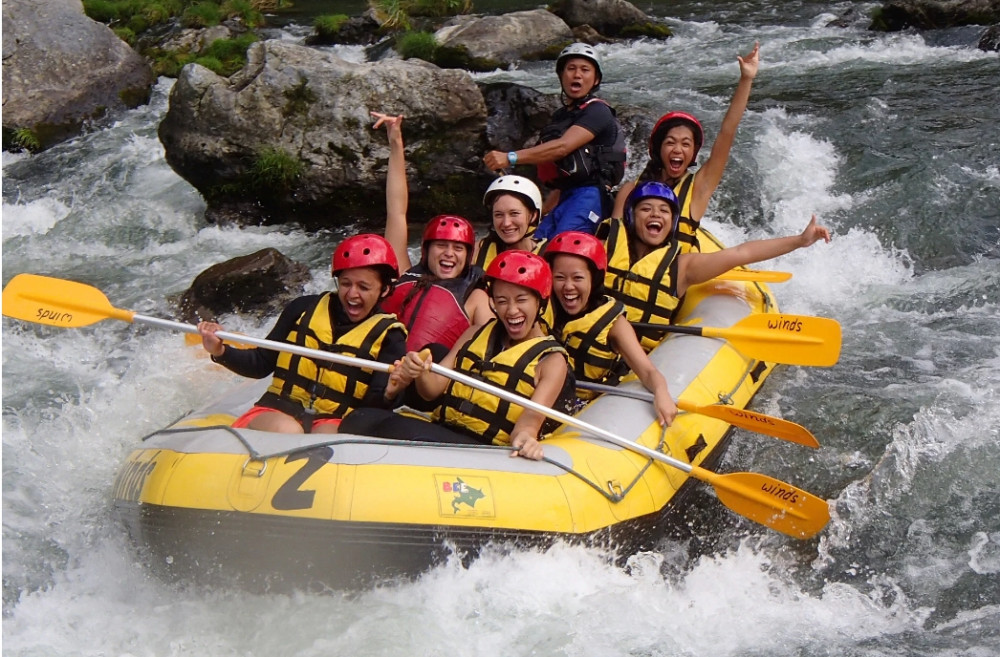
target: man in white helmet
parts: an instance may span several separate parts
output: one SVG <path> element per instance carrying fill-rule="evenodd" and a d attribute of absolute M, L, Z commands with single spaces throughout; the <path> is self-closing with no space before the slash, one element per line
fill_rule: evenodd
<path fill-rule="evenodd" d="M 539 145 L 511 152 L 490 151 L 483 159 L 489 169 L 499 171 L 518 164 L 536 164 L 540 181 L 558 192 L 558 203 L 542 219 L 534 235 L 535 239 L 549 239 L 562 232 L 573 230 L 593 233 L 597 225 L 610 209 L 610 188 L 621 182 L 625 167 L 625 149 L 624 134 L 612 108 L 604 101 L 593 96 L 603 78 L 599 57 L 593 47 L 583 43 L 575 43 L 566 47 L 557 58 L 556 71 L 560 79 L 563 106 L 553 114 L 551 121 L 541 132 Z"/>

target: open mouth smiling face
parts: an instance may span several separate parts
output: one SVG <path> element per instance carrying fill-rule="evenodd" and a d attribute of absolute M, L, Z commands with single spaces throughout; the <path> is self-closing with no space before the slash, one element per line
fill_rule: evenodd
<path fill-rule="evenodd" d="M 382 280 L 377 270 L 371 267 L 356 267 L 341 271 L 338 276 L 338 296 L 345 311 L 352 323 L 356 323 L 363 320 L 369 315 L 382 295 Z"/>
<path fill-rule="evenodd" d="M 460 276 L 468 261 L 468 248 L 466 244 L 459 242 L 444 240 L 432 240 L 427 247 L 427 266 L 434 275 L 441 279 L 451 279 Z"/>
<path fill-rule="evenodd" d="M 675 126 L 669 130 L 660 148 L 660 157 L 663 162 L 668 178 L 679 178 L 687 169 L 693 161 L 695 146 L 695 139 L 694 134 L 690 127 L 684 125 Z"/>
<path fill-rule="evenodd" d="M 539 313 L 540 303 L 538 296 L 533 290 L 505 281 L 498 280 L 493 282 L 491 291 L 494 310 L 498 319 L 504 326 L 512 343 L 516 343 L 529 337 Z"/>
<path fill-rule="evenodd" d="M 565 312 L 571 316 L 576 316 L 584 311 L 589 301 L 592 287 L 591 274 L 585 258 L 568 254 L 558 254 L 552 262 L 553 286 L 553 293 Z"/>
<path fill-rule="evenodd" d="M 652 198 L 639 201 L 633 209 L 636 236 L 646 245 L 654 248 L 663 245 L 669 236 L 673 225 L 672 208 L 667 202 L 659 199 Z"/>

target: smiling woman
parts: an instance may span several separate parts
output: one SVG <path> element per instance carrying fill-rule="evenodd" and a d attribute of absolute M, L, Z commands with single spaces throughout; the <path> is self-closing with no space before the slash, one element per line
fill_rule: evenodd
<path fill-rule="evenodd" d="M 433 344 L 449 349 L 462 332 L 471 325 L 484 323 L 493 316 L 482 285 L 483 269 L 472 263 L 475 234 L 471 223 L 458 215 L 444 214 L 433 217 L 426 225 L 421 242 L 421 260 L 412 266 L 408 250 L 408 190 L 402 128 L 403 117 L 371 112 L 376 119 L 375 128 L 385 125 L 390 148 L 386 186 L 386 223 L 385 236 L 404 272 L 382 303 L 383 310 L 398 316 L 408 329 L 407 348 L 416 351 Z"/>
<path fill-rule="evenodd" d="M 658 182 L 645 182 L 636 186 L 625 203 L 625 219 L 609 219 L 599 227 L 597 237 L 604 241 L 608 258 L 608 266 L 604 281 L 611 295 L 625 304 L 627 317 L 630 322 L 643 324 L 643 328 L 637 331 L 647 352 L 656 346 L 665 334 L 655 326 L 671 324 L 685 294 L 690 287 L 706 282 L 731 269 L 780 256 L 800 248 L 808 247 L 819 240 L 830 241 L 830 230 L 817 224 L 815 214 L 801 235 L 752 241 L 711 253 L 683 252 L 676 237 L 682 214 L 677 197 L 668 185 Z"/>
<path fill-rule="evenodd" d="M 401 388 L 384 374 L 321 362 L 299 355 L 259 348 L 245 349 L 229 348 L 216 333 L 223 327 L 213 322 L 201 322 L 198 326 L 204 348 L 215 362 L 238 374 L 259 379 L 273 374 L 272 384 L 252 408 L 233 423 L 233 427 L 285 433 L 336 433 L 341 419 L 355 408 L 365 406 L 392 407 Z M 333 253 L 332 273 L 338 282 L 337 292 L 301 297 L 291 302 L 278 318 L 267 339 L 316 349 L 361 351 L 363 346 L 367 347 L 366 357 L 390 364 L 402 357 L 405 349 L 405 329 L 393 315 L 378 312 L 378 301 L 386 295 L 399 268 L 389 243 L 380 236 L 363 234 L 344 240 Z"/>

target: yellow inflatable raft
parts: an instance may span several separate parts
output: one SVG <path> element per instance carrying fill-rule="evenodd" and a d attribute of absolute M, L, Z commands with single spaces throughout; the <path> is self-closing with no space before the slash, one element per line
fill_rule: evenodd
<path fill-rule="evenodd" d="M 168 575 L 267 586 L 339 586 L 419 572 L 454 550 L 468 557 L 489 541 L 544 544 L 563 539 L 610 546 L 621 554 L 652 545 L 683 508 L 683 493 L 698 482 L 682 469 L 566 425 L 544 440 L 545 460 L 538 462 L 509 457 L 509 449 L 400 442 L 355 435 L 285 435 L 233 429 L 230 422 L 250 407 L 268 383 L 253 381 L 147 438 L 129 455 L 114 484 L 114 505 L 151 566 Z M 745 408 L 774 367 L 746 356 L 725 339 L 672 333 L 650 355 L 676 397 L 690 404 Z M 645 392 L 636 380 L 620 384 L 621 394 L 602 394 L 576 416 L 580 421 L 694 467 L 699 477 L 722 455 L 730 423 L 698 413 L 682 413 L 667 431 L 660 429 L 649 402 L 622 395 Z M 730 327 L 753 314 L 771 314 L 780 332 L 776 304 L 765 284 L 756 282 L 716 280 L 688 291 L 678 321 L 711 327 Z M 739 512 L 758 520 L 779 516 L 749 499 Z M 769 490 L 769 479 L 759 486 L 764 494 L 788 500 L 801 490 Z M 706 235 L 702 244 L 718 244 Z"/>

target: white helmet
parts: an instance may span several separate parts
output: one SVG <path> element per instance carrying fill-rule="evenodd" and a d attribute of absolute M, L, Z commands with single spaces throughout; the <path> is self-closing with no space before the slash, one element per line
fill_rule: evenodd
<path fill-rule="evenodd" d="M 501 192 L 510 192 L 522 195 L 528 199 L 535 210 L 540 214 L 542 207 L 542 197 L 537 185 L 527 178 L 515 175 L 504 175 L 493 181 L 484 195 L 483 202 L 489 208 L 492 204 L 492 197 Z"/>
<path fill-rule="evenodd" d="M 585 43 L 577 42 L 569 45 L 564 48 L 559 55 L 556 62 L 556 69 L 557 75 L 561 75 L 568 59 L 574 57 L 579 57 L 587 59 L 593 63 L 596 69 L 598 83 L 602 80 L 603 74 L 600 61 L 596 52 L 593 47 Z"/>

